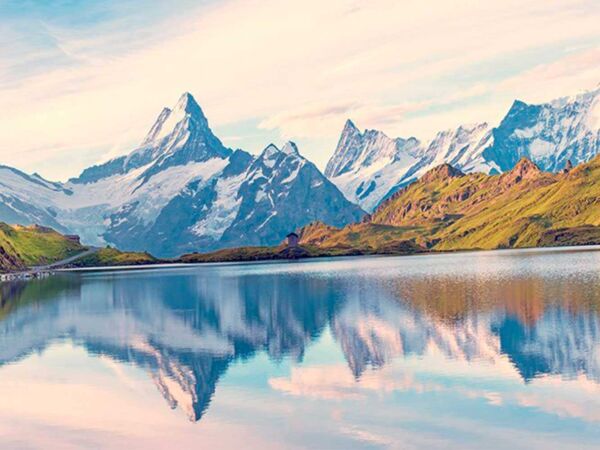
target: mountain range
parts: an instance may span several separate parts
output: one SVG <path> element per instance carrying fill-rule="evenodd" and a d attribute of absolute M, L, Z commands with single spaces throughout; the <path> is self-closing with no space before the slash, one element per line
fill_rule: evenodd
<path fill-rule="evenodd" d="M 312 163 L 302 156 L 294 143 L 288 142 L 280 148 L 270 143 L 259 155 L 227 148 L 211 130 L 206 116 L 191 94 L 184 93 L 173 108 L 164 108 L 140 145 L 128 154 L 85 169 L 79 176 L 64 183 L 50 182 L 37 174 L 29 175 L 9 166 L 0 166 L 0 221 L 27 225 L 40 224 L 64 233 L 79 234 L 85 244 L 112 245 L 128 251 L 147 251 L 159 257 L 171 257 L 185 253 L 243 246 L 270 246 L 278 244 L 289 232 L 317 221 L 337 229 L 360 221 L 397 192 L 442 164 L 448 164 L 462 174 L 478 173 L 495 174 L 511 171 L 522 157 L 528 158 L 543 171 L 553 172 L 588 161 L 600 151 L 600 92 L 599 88 L 574 97 L 564 98 L 540 105 L 529 105 L 517 100 L 497 127 L 483 123 L 440 132 L 430 141 L 422 141 L 414 137 L 393 139 L 376 130 L 360 131 L 351 120 L 347 121 L 337 146 L 323 173 Z"/>
<path fill-rule="evenodd" d="M 347 121 L 333 155 L 326 166 L 325 175 L 341 189 L 348 199 L 371 212 L 384 200 L 398 190 L 419 178 L 429 170 L 445 162 L 466 173 L 481 172 L 489 174 L 501 173 L 512 169 L 522 157 L 527 157 L 544 171 L 558 172 L 566 166 L 568 161 L 575 165 L 588 161 L 600 151 L 600 87 L 573 97 L 565 97 L 541 105 L 532 105 L 516 100 L 498 126 L 493 127 L 486 123 L 462 126 L 454 130 L 440 131 L 431 141 L 421 141 L 416 138 L 390 138 L 380 131 L 372 130 L 360 131 L 351 120 Z"/>
<path fill-rule="evenodd" d="M 84 170 L 80 176 L 65 183 L 52 183 L 35 174 L 31 176 L 9 167 L 0 167 L 0 220 L 12 223 L 42 224 L 81 235 L 83 242 L 94 245 L 111 244 L 123 249 L 148 251 L 159 256 L 172 256 L 199 249 L 205 250 L 244 245 L 272 245 L 281 241 L 289 232 L 314 220 L 318 220 L 340 226 L 359 220 L 364 214 L 361 208 L 349 202 L 333 184 L 310 162 L 301 156 L 296 145 L 290 141 L 280 149 L 271 143 L 260 155 L 254 156 L 244 151 L 226 148 L 212 132 L 201 108 L 189 93 L 184 93 L 173 109 L 164 108 L 140 146 L 128 154 Z"/>

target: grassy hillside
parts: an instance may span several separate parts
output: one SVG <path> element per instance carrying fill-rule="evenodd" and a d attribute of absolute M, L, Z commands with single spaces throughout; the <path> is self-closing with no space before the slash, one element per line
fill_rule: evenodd
<path fill-rule="evenodd" d="M 409 225 L 399 227 L 368 222 L 354 224 L 338 229 L 317 222 L 304 227 L 300 233 L 301 237 L 300 241 L 301 245 L 313 249 L 313 253 L 325 254 L 329 256 L 365 254 L 410 253 L 426 250 L 426 243 L 423 237 L 428 232 L 428 228 L 416 225 Z"/>
<path fill-rule="evenodd" d="M 418 181 L 399 191 L 377 209 L 366 223 L 352 225 L 340 230 L 322 226 L 312 225 L 301 232 L 301 243 L 327 248 L 354 246 L 378 248 L 393 247 L 397 243 L 409 241 L 426 248 L 436 250 L 485 249 L 564 245 L 600 244 L 600 156 L 588 163 L 578 166 L 567 173 L 553 174 L 540 171 L 533 163 L 526 159 L 521 160 L 513 170 L 500 175 L 464 174 L 448 165 L 443 165 L 431 170 Z"/>
<path fill-rule="evenodd" d="M 354 224 L 340 229 L 315 221 L 301 230 L 301 246 L 297 248 L 287 248 L 285 244 L 274 247 L 248 247 L 225 249 L 209 253 L 195 253 L 181 256 L 177 261 L 188 263 L 242 261 L 275 260 L 320 257 L 366 255 L 377 254 L 407 254 L 426 251 L 419 227 L 397 227 L 367 223 Z"/>
<path fill-rule="evenodd" d="M 154 264 L 160 262 L 160 261 L 148 253 L 144 252 L 123 252 L 111 247 L 105 247 L 91 254 L 78 259 L 69 264 L 70 267 L 96 267 L 119 266 L 133 265 Z"/>
<path fill-rule="evenodd" d="M 36 226 L 12 226 L 0 222 L 0 271 L 20 270 L 28 266 L 48 264 L 71 256 L 84 250 L 83 246 L 66 238 L 59 233 L 49 228 Z"/>

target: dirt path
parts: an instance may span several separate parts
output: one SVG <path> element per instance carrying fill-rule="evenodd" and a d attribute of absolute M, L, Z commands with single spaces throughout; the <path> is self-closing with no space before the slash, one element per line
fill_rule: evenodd
<path fill-rule="evenodd" d="M 50 264 L 41 266 L 36 266 L 32 267 L 29 271 L 40 271 L 49 270 L 63 266 L 68 264 L 81 258 L 97 252 L 101 248 L 95 247 L 91 247 L 85 251 L 78 254 Z"/>

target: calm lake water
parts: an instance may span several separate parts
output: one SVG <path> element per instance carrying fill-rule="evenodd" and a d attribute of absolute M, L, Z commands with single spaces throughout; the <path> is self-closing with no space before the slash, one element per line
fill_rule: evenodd
<path fill-rule="evenodd" d="M 483 448 L 598 448 L 600 440 L 600 249 L 503 251 L 426 256 L 357 258 L 279 263 L 205 265 L 180 268 L 64 274 L 43 280 L 0 285 L 0 448 L 205 448 L 218 449 Z"/>

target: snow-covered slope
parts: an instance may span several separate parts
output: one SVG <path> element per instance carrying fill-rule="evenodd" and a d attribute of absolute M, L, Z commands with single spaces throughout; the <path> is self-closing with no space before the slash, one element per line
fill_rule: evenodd
<path fill-rule="evenodd" d="M 542 105 L 530 105 L 516 100 L 498 127 L 493 130 L 493 143 L 485 150 L 483 155 L 486 160 L 494 161 L 502 171 L 510 170 L 521 157 L 529 157 L 543 170 L 556 172 L 564 168 L 568 160 L 575 164 L 588 161 L 600 151 L 600 88 L 574 97 L 562 98 Z"/>
<path fill-rule="evenodd" d="M 190 94 L 184 93 L 173 109 L 164 108 L 141 145 L 129 154 L 84 170 L 80 176 L 64 184 L 48 182 L 37 176 L 29 176 L 14 169 L 0 167 L 0 195 L 4 203 L 0 209 L 0 221 L 43 224 L 81 235 L 85 243 L 96 244 L 110 243 L 124 249 L 150 251 L 159 256 L 172 256 L 185 252 L 211 250 L 226 246 L 278 244 L 290 231 L 316 220 L 340 226 L 360 219 L 364 213 L 360 208 L 346 200 L 339 190 L 312 164 L 302 157 L 293 143 L 288 143 L 280 150 L 272 144 L 259 156 L 255 157 L 241 150 L 231 151 L 212 132 L 203 111 Z"/>
<path fill-rule="evenodd" d="M 72 196 L 72 192 L 64 188 L 58 183 L 48 182 L 36 174 L 30 176 L 16 169 L 5 166 L 0 166 L 0 220 L 9 223 L 18 223 L 28 225 L 36 223 L 50 226 L 60 231 L 66 231 L 66 228 L 57 221 L 56 217 L 55 198 Z"/>
<path fill-rule="evenodd" d="M 448 130 L 438 133 L 432 141 L 423 143 L 415 138 L 405 139 L 401 138 L 391 139 L 380 131 L 370 130 L 361 133 L 351 121 L 347 121 L 334 154 L 328 163 L 325 173 L 342 191 L 348 199 L 362 206 L 366 211 L 371 211 L 386 197 L 401 187 L 415 180 L 434 166 L 447 162 L 465 170 L 480 170 L 489 172 L 496 167 L 483 160 L 482 153 L 491 138 L 491 132 L 487 124 L 460 127 L 456 130 Z"/>
<path fill-rule="evenodd" d="M 565 167 L 569 159 L 574 164 L 586 162 L 600 151 L 600 88 L 574 97 L 564 98 L 540 105 L 529 105 L 516 100 L 498 127 L 492 128 L 486 123 L 465 126 L 440 132 L 430 142 L 421 142 L 416 139 L 389 138 L 379 131 L 369 130 L 362 133 L 349 120 L 344 128 L 337 147 L 327 166 L 325 174 L 341 189 L 348 199 L 371 211 L 383 200 L 403 186 L 417 179 L 428 170 L 443 163 L 448 163 L 465 172 L 497 173 L 512 169 L 521 157 L 528 157 L 544 170 L 557 171 Z"/>
<path fill-rule="evenodd" d="M 420 142 L 414 138 L 405 139 L 399 138 L 393 140 L 380 131 L 370 130 L 361 133 L 349 119 L 344 128 L 336 150 L 326 167 L 325 173 L 344 193 L 349 200 L 360 205 L 367 210 L 372 210 L 380 200 L 399 179 L 399 175 L 405 173 L 419 161 L 418 154 Z"/>

